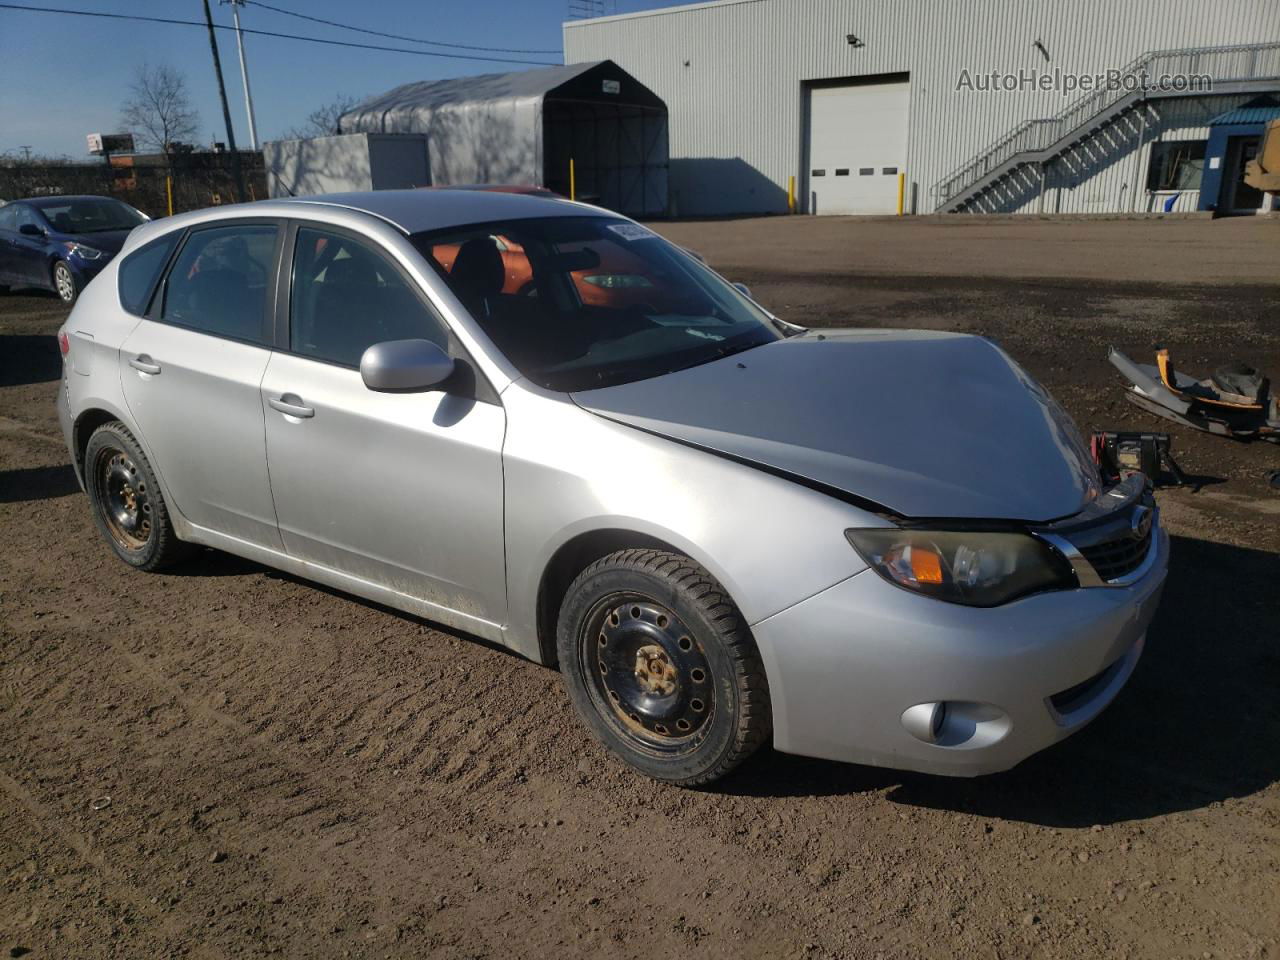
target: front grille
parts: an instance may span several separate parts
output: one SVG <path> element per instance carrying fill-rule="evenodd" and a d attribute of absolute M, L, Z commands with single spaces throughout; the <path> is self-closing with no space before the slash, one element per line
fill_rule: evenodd
<path fill-rule="evenodd" d="M 1091 500 L 1079 514 L 1034 530 L 1070 560 L 1081 586 L 1127 585 L 1129 577 L 1141 570 L 1157 545 L 1158 529 L 1158 511 L 1142 474 L 1135 473 Z"/>
<path fill-rule="evenodd" d="M 1141 535 L 1137 536 L 1127 530 L 1121 536 L 1086 546 L 1078 546 L 1079 551 L 1094 569 L 1100 579 L 1111 582 L 1131 573 L 1139 567 L 1145 559 L 1151 544 L 1152 526 L 1148 525 Z"/>

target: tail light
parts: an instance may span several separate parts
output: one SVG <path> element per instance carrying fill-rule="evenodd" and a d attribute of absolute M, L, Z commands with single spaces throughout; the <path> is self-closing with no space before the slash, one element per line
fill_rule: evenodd
<path fill-rule="evenodd" d="M 68 355 L 70 350 L 70 342 L 69 337 L 65 331 L 60 330 L 57 336 L 60 353 L 65 359 Z"/>

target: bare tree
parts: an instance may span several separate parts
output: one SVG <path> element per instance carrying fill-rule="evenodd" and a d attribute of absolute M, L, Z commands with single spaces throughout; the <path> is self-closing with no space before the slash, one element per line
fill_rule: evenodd
<path fill-rule="evenodd" d="M 168 153 L 174 143 L 194 140 L 199 126 L 199 117 L 190 100 L 184 75 L 174 68 L 165 64 L 141 64 L 135 71 L 129 98 L 122 106 L 121 118 L 123 123 L 134 132 L 137 140 L 145 145 Z"/>
<path fill-rule="evenodd" d="M 360 98 L 339 94 L 332 101 L 317 108 L 309 114 L 303 126 L 291 128 L 283 133 L 282 139 L 300 139 L 337 134 L 340 117 L 361 102 Z"/>

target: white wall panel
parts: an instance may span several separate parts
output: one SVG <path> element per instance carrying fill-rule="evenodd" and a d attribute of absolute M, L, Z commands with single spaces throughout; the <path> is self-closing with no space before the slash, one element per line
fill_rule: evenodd
<path fill-rule="evenodd" d="M 1051 90 L 1027 89 L 1004 93 L 956 90 L 963 70 L 976 74 L 1031 69 L 1096 73 L 1121 68 L 1148 50 L 1280 41 L 1280 2 L 1276 0 L 1002 0 L 962 3 L 951 0 L 724 0 L 564 24 L 566 62 L 612 58 L 662 98 L 670 111 L 670 187 L 674 212 L 678 215 L 785 211 L 788 177 L 800 177 L 803 154 L 803 85 L 805 81 L 899 73 L 911 75 L 907 157 L 908 203 L 923 213 L 933 208 L 929 187 L 1022 120 L 1053 116 L 1075 99 Z M 1129 204 L 1120 189 L 1126 163 L 1112 164 L 1108 182 L 1087 189 L 1071 188 L 1069 205 L 1085 209 Z M 852 47 L 845 38 L 852 32 L 864 45 Z M 1034 44 L 1038 40 L 1048 52 L 1048 61 Z"/>

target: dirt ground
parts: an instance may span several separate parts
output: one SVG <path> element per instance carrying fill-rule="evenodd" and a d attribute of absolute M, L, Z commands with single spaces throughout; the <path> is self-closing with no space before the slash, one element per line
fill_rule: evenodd
<path fill-rule="evenodd" d="M 1262 478 L 1280 465 L 1280 447 L 1236 444 L 1162 423 L 1128 405 L 1103 355 L 1110 342 L 1144 359 L 1162 342 L 1189 372 L 1240 356 L 1280 374 L 1280 221 L 1087 222 L 794 220 L 658 224 L 784 316 L 809 325 L 923 326 L 977 332 L 996 338 L 1060 398 L 1082 427 L 1170 429 L 1179 461 L 1200 483 L 1159 495 L 1175 543 L 1170 581 L 1143 660 L 1120 699 L 1090 728 L 1005 774 L 962 782 L 762 753 L 713 793 L 654 785 L 614 766 L 576 724 L 557 673 L 369 604 L 213 551 L 175 574 L 130 573 L 97 538 L 59 437 L 52 405 L 60 367 L 53 335 L 65 314 L 50 296 L 21 291 L 0 298 L 0 846 L 0 957 L 322 957 L 1175 958 L 1280 958 L 1280 497 Z"/>

